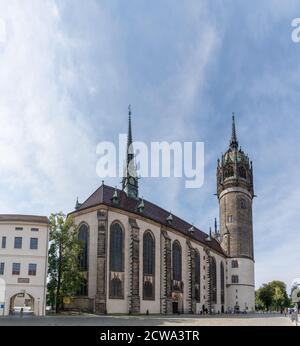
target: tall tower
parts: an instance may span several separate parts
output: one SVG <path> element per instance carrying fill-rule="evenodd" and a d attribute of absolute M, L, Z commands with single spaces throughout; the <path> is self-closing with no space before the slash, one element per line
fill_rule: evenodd
<path fill-rule="evenodd" d="M 136 167 L 135 162 L 135 157 L 133 147 L 132 133 L 131 122 L 131 109 L 130 104 L 128 108 L 129 111 L 128 128 L 127 143 L 126 158 L 123 177 L 122 182 L 122 188 L 126 193 L 128 197 L 138 198 L 138 180 Z"/>
<path fill-rule="evenodd" d="M 228 257 L 227 264 L 227 305 L 229 309 L 243 311 L 245 310 L 250 311 L 255 309 L 254 267 L 253 244 L 252 201 L 254 196 L 253 183 L 253 174 L 252 163 L 249 158 L 239 147 L 236 133 L 234 113 L 232 119 L 232 132 L 228 150 L 222 156 L 220 161 L 218 158 L 217 173 L 217 194 L 219 202 L 220 218 L 220 227 L 221 245 Z"/>

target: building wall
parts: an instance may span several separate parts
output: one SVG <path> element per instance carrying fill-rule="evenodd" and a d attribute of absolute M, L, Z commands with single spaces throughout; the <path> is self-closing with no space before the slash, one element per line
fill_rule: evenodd
<path fill-rule="evenodd" d="M 162 226 L 145 218 L 134 215 L 130 215 L 123 211 L 109 210 L 107 214 L 107 219 L 106 252 L 108 257 L 106 263 L 107 268 L 106 293 L 106 308 L 108 313 L 128 313 L 130 306 L 129 295 L 130 297 L 130 241 L 131 227 L 129 223 L 129 217 L 135 218 L 139 229 L 139 255 L 140 259 L 139 270 L 140 313 L 157 313 L 161 313 L 162 286 L 163 282 L 162 275 L 162 250 L 161 246 L 162 234 Z M 199 312 L 203 305 L 208 309 L 208 295 L 207 254 L 203 246 L 199 243 L 169 228 L 164 227 L 171 240 L 171 247 L 175 240 L 179 241 L 182 251 L 182 280 L 184 285 L 182 297 L 182 311 L 185 313 L 189 312 L 189 281 L 188 250 L 187 240 L 189 240 L 193 248 L 198 249 L 200 256 L 200 271 L 201 282 L 200 303 L 197 303 L 196 311 Z M 124 299 L 113 299 L 109 297 L 109 273 L 110 225 L 115 222 L 119 222 L 122 226 L 125 232 L 124 257 L 125 264 L 124 271 L 125 275 L 124 288 Z M 88 297 L 95 300 L 97 289 L 97 210 L 95 209 L 75 216 L 75 222 L 78 226 L 83 222 L 87 223 L 90 231 L 89 240 L 89 248 Z M 151 231 L 155 238 L 155 300 L 143 300 L 143 236 L 147 229 Z M 215 312 L 221 312 L 220 268 L 221 260 L 224 264 L 225 284 L 226 282 L 226 261 L 224 257 L 216 252 L 210 250 L 210 254 L 214 256 L 216 260 L 217 272 L 217 303 L 213 307 Z M 227 303 L 226 284 L 225 286 L 225 298 L 224 311 L 227 307 Z"/>
<path fill-rule="evenodd" d="M 228 260 L 228 278 L 227 282 L 228 286 L 228 308 L 233 312 L 235 305 L 239 306 L 240 311 L 255 311 L 255 298 L 254 275 L 254 263 L 252 260 L 243 258 L 232 258 Z M 240 281 L 236 284 L 232 284 L 232 275 L 237 275 Z M 232 268 L 231 262 L 235 259 L 238 263 L 238 268 Z"/>
<path fill-rule="evenodd" d="M 0 222 L 0 262 L 5 263 L 4 275 L 0 275 L 0 277 L 5 283 L 5 315 L 9 314 L 11 297 L 19 293 L 24 293 L 31 295 L 34 299 L 34 313 L 37 315 L 45 315 L 46 293 L 47 259 L 48 247 L 48 226 L 44 224 L 17 222 Z M 36 276 L 28 275 L 28 263 L 37 264 L 37 269 Z M 20 275 L 12 275 L 12 263 L 21 263 Z M 22 237 L 22 249 L 14 249 L 14 237 Z M 38 249 L 34 250 L 30 248 L 30 238 L 38 238 Z M 2 237 L 6 235 L 6 248 L 2 249 Z M 23 231 L 16 231 L 15 227 L 23 227 Z M 31 228 L 38 228 L 40 231 L 31 231 Z"/>

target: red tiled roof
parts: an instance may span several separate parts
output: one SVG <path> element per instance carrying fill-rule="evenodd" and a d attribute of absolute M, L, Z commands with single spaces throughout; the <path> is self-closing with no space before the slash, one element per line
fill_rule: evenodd
<path fill-rule="evenodd" d="M 21 222 L 38 223 L 42 223 L 47 224 L 50 222 L 49 221 L 48 217 L 44 216 L 29 215 L 9 214 L 0 214 L 0 222 L 4 222 L 2 221 L 9 222 Z"/>
<path fill-rule="evenodd" d="M 194 227 L 194 233 L 192 234 L 188 231 L 192 226 L 191 224 L 172 214 L 173 221 L 170 225 L 166 219 L 170 213 L 162 208 L 144 199 L 144 210 L 142 213 L 137 211 L 137 207 L 140 202 L 141 201 L 134 198 L 128 197 L 124 191 L 118 189 L 118 204 L 112 203 L 112 196 L 114 192 L 115 188 L 105 185 L 101 185 L 77 210 L 73 212 L 80 211 L 102 204 L 120 209 L 143 216 L 164 225 L 174 229 L 188 236 L 192 239 L 195 239 L 202 243 L 208 247 L 215 250 L 223 255 L 225 255 L 218 241 L 214 239 L 207 241 L 208 234 Z"/>

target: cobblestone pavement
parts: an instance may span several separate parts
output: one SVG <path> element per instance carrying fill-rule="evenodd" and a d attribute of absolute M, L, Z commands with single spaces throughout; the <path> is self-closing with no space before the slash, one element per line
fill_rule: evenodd
<path fill-rule="evenodd" d="M 9 317 L 0 317 L 0 326 L 22 325 L 31 326 L 29 325 L 52 326 L 75 326 L 79 325 L 86 326 L 169 326 L 291 326 L 296 324 L 292 323 L 289 316 L 286 317 L 279 314 L 258 314 L 236 315 L 204 316 L 192 316 L 187 315 L 181 316 L 162 316 L 158 315 L 146 316 L 100 316 L 87 314 L 82 316 L 55 316 L 37 317 L 27 316 L 21 317 L 17 316 Z"/>

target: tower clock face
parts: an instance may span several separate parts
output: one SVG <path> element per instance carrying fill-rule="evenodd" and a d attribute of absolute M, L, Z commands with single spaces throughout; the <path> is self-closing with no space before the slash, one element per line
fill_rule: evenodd
<path fill-rule="evenodd" d="M 134 185 L 134 180 L 131 176 L 129 179 L 129 183 L 133 185 Z"/>

